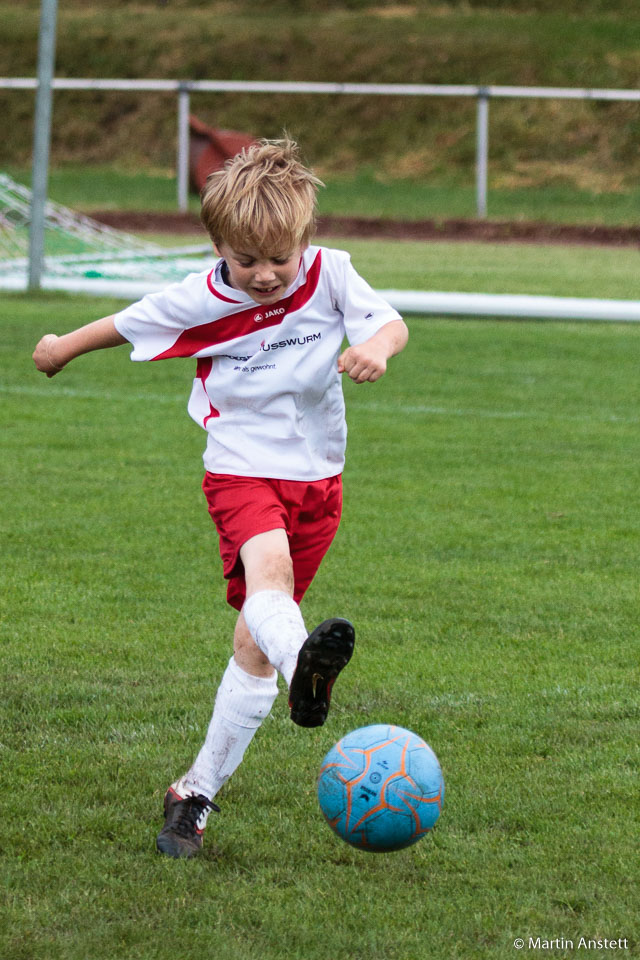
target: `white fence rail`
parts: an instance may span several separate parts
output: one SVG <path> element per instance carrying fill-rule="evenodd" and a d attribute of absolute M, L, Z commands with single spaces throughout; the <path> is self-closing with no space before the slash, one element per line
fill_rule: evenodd
<path fill-rule="evenodd" d="M 177 200 L 179 209 L 186 210 L 188 205 L 188 175 L 190 97 L 198 93 L 233 92 L 249 94 L 274 93 L 295 94 L 382 96 L 402 96 L 472 98 L 476 100 L 476 208 L 479 218 L 487 215 L 489 144 L 489 101 L 498 98 L 548 99 L 640 102 L 640 90 L 545 87 L 409 84 L 334 83 L 320 82 L 191 80 L 185 81 L 158 79 L 103 79 L 55 78 L 52 85 L 54 90 L 86 90 L 175 93 L 177 97 Z M 37 78 L 0 78 L 0 89 L 15 90 L 37 90 Z"/>

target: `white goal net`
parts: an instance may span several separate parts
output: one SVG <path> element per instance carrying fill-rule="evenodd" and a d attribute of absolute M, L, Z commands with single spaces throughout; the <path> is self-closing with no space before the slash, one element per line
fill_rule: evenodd
<path fill-rule="evenodd" d="M 138 297 L 184 278 L 187 274 L 205 269 L 215 259 L 211 246 L 206 244 L 173 248 L 167 248 L 109 227 L 51 201 L 45 207 L 44 268 L 41 285 L 45 289 L 129 298 Z M 29 239 L 31 212 L 31 190 L 0 172 L 0 289 L 23 290 L 27 288 Z"/>

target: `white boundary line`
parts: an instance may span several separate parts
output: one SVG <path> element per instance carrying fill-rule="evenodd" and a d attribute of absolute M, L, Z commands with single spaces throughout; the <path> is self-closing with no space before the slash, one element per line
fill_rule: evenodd
<path fill-rule="evenodd" d="M 640 417 L 623 417 L 612 414 L 599 416 L 548 414 L 544 411 L 522 410 L 493 410 L 452 408 L 428 405 L 395 404 L 376 401 L 363 402 L 347 398 L 347 416 L 350 411 L 361 413 L 369 411 L 377 414 L 393 416 L 425 416 L 498 420 L 530 420 L 547 422 L 634 424 L 640 423 Z M 48 387 L 25 384 L 0 384 L 0 394 L 40 398 L 67 398 L 91 401 L 120 401 L 126 403 L 134 402 L 175 405 L 186 408 L 191 382 L 187 377 L 184 393 L 177 394 L 139 393 L 117 393 L 94 391 L 65 386 L 58 381 Z"/>
<path fill-rule="evenodd" d="M 402 314 L 556 320 L 640 323 L 640 301 L 595 299 L 588 298 L 422 291 L 380 290 L 380 294 Z M 135 300 L 168 286 L 166 281 L 138 281 L 49 277 L 44 276 L 41 287 L 46 290 Z M 0 290 L 23 292 L 27 290 L 27 278 L 23 272 L 0 277 Z"/>
<path fill-rule="evenodd" d="M 595 321 L 624 322 L 640 322 L 640 301 L 500 294 L 382 290 L 378 292 L 401 313 L 430 314 L 460 316 Z"/>

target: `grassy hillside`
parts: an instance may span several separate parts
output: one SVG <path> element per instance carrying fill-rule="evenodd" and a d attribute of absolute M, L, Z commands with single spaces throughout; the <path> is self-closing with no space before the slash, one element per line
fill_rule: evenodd
<path fill-rule="evenodd" d="M 169 0 L 145 3 L 60 1 L 56 74 L 80 77 L 141 77 L 552 85 L 635 88 L 640 78 L 640 21 L 635 0 L 566 0 L 560 6 L 551 0 L 495 0 L 488 2 L 381 4 L 373 7 L 362 0 L 343 2 L 211 2 L 203 0 Z M 230 95 L 194 96 L 192 108 L 205 122 L 277 137 L 285 127 L 302 141 L 308 157 L 326 174 L 367 168 L 380 178 L 422 179 L 444 184 L 468 181 L 475 151 L 475 104 L 464 100 L 447 99 L 274 96 Z M 527 101 L 494 101 L 491 106 L 491 186 L 504 189 L 555 183 L 591 191 L 626 191 L 640 177 L 640 105 L 632 104 Z M 53 163 L 103 163 L 160 170 L 173 166 L 176 110 L 173 96 L 67 92 L 56 95 Z M 18 6 L 0 2 L 4 41 L 0 50 L 0 75 L 34 75 L 40 0 L 25 0 Z M 31 93 L 0 93 L 0 103 L 10 135 L 0 143 L 0 164 L 15 166 L 29 162 L 33 100 Z"/>

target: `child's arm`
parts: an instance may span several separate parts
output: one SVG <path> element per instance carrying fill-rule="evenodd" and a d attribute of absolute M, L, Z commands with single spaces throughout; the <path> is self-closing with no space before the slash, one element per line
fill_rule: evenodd
<path fill-rule="evenodd" d="M 373 337 L 360 344 L 348 347 L 338 358 L 338 373 L 347 373 L 349 377 L 357 383 L 374 382 L 385 373 L 388 359 L 400 352 L 405 347 L 408 340 L 408 329 L 403 320 L 392 320 L 381 327 Z"/>
<path fill-rule="evenodd" d="M 33 359 L 37 369 L 50 377 L 55 376 L 66 364 L 79 355 L 96 350 L 121 345 L 128 342 L 117 330 L 114 324 L 114 316 L 108 316 L 59 337 L 54 334 L 46 334 L 38 343 L 33 354 Z"/>

